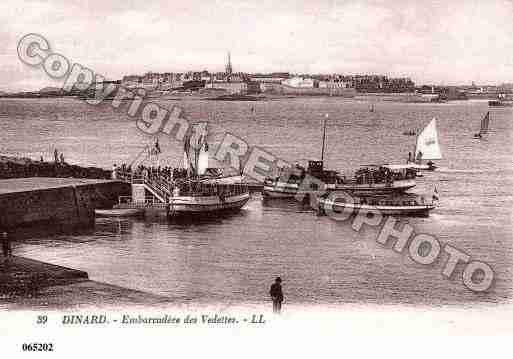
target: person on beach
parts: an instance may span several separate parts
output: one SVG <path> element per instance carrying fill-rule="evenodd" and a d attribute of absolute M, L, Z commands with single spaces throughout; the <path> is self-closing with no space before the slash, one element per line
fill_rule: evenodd
<path fill-rule="evenodd" d="M 65 163 L 64 156 L 62 152 L 60 155 L 60 162 L 63 166 Z"/>
<path fill-rule="evenodd" d="M 284 299 L 281 284 L 282 281 L 280 277 L 275 278 L 275 283 L 272 284 L 269 292 L 273 302 L 273 312 L 279 314 L 281 311 L 281 305 Z"/>
<path fill-rule="evenodd" d="M 54 162 L 57 164 L 59 161 L 58 151 L 56 148 L 54 151 Z"/>

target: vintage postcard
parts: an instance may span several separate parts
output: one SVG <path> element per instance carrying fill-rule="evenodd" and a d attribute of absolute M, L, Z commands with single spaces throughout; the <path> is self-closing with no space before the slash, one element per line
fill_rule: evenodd
<path fill-rule="evenodd" d="M 488 356 L 499 347 L 494 338 L 513 333 L 513 235 L 513 21 L 513 2 L 508 0 L 386 1 L 372 0 L 199 1 L 2 0 L 0 6 L 0 345 L 7 357 L 20 357 L 34 351 L 58 357 L 111 355 L 131 357 L 171 352 L 175 355 L 239 357 L 283 356 L 432 357 L 437 350 L 457 357 Z M 476 348 L 479 341 L 459 342 L 465 336 L 487 337 L 486 348 Z M 441 348 L 428 348 L 428 342 L 443 343 Z"/>

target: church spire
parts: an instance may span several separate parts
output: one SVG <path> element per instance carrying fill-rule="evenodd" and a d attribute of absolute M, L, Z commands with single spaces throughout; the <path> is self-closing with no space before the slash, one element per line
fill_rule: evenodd
<path fill-rule="evenodd" d="M 232 73 L 232 69 L 230 53 L 229 51 L 228 54 L 226 68 L 226 73 L 227 75 L 231 75 Z"/>

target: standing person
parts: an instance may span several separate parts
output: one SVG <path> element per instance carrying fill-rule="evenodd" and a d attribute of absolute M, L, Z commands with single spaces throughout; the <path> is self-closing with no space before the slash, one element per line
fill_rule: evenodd
<path fill-rule="evenodd" d="M 65 163 L 64 156 L 62 152 L 60 155 L 60 162 L 63 166 Z"/>
<path fill-rule="evenodd" d="M 54 151 L 54 162 L 57 164 L 59 162 L 58 151 L 56 148 Z"/>
<path fill-rule="evenodd" d="M 273 302 L 273 312 L 279 314 L 281 311 L 281 305 L 284 299 L 281 284 L 282 281 L 280 277 L 275 278 L 275 283 L 272 284 L 269 292 Z"/>
<path fill-rule="evenodd" d="M 12 255 L 12 252 L 8 235 L 6 232 L 2 232 L 2 249 L 4 257 L 8 257 Z"/>

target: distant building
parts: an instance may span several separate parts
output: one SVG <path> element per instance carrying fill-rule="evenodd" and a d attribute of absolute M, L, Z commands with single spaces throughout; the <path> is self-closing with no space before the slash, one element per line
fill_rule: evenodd
<path fill-rule="evenodd" d="M 348 88 L 352 88 L 353 86 L 351 81 L 346 81 L 338 80 L 336 81 L 319 81 L 318 86 L 320 88 L 341 88 L 343 89 Z"/>
<path fill-rule="evenodd" d="M 275 83 L 280 84 L 284 81 L 290 78 L 290 75 L 287 73 L 274 73 L 270 74 L 253 74 L 248 76 L 251 81 L 263 83 Z"/>
<path fill-rule="evenodd" d="M 207 83 L 205 84 L 205 88 L 221 89 L 225 90 L 228 94 L 247 94 L 248 92 L 248 85 L 246 82 L 236 81 L 238 82 L 232 81 L 228 82 L 215 82 Z"/>
<path fill-rule="evenodd" d="M 247 81 L 246 83 L 247 87 L 247 94 L 255 94 L 263 92 L 261 90 L 261 88 L 260 83 L 251 81 Z"/>
<path fill-rule="evenodd" d="M 124 76 L 121 81 L 122 86 L 126 87 L 127 88 L 134 88 L 141 87 L 142 79 L 140 76 L 134 75 L 126 75 L 128 76 Z"/>
<path fill-rule="evenodd" d="M 300 88 L 310 88 L 317 87 L 319 86 L 315 86 L 315 80 L 314 80 L 310 78 L 297 77 L 293 77 L 282 81 L 282 84 L 293 87 Z"/>

